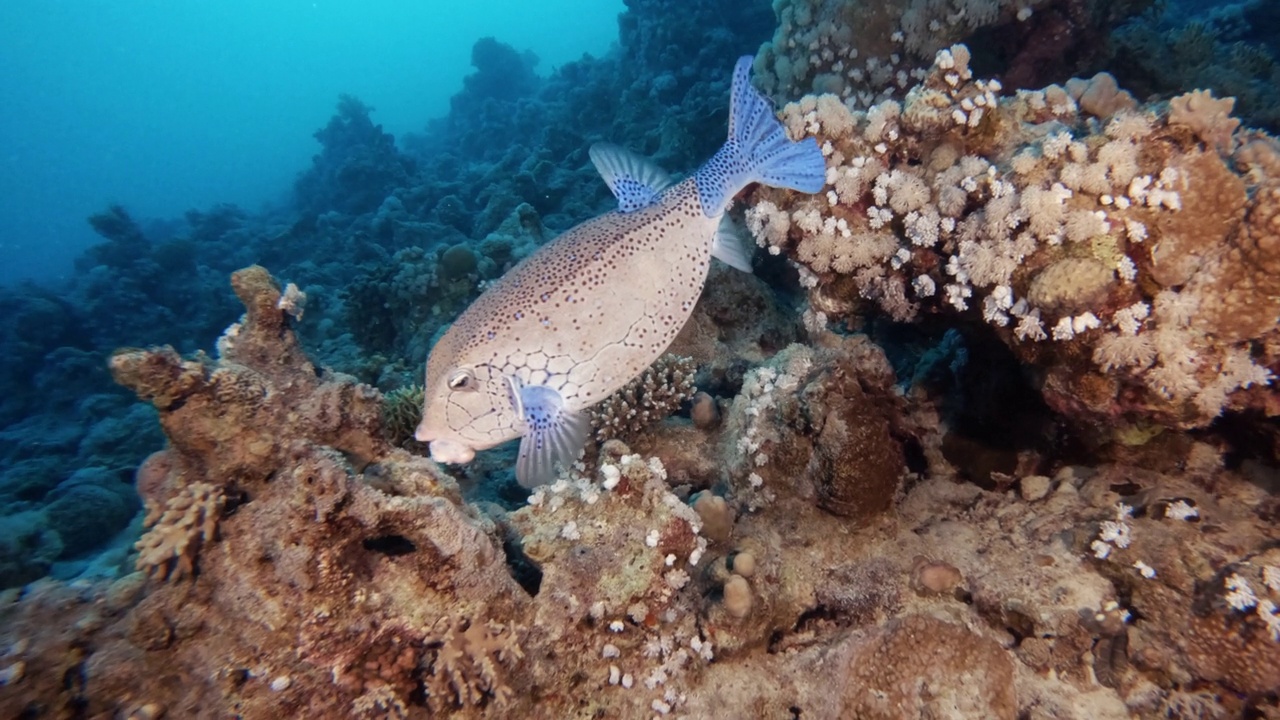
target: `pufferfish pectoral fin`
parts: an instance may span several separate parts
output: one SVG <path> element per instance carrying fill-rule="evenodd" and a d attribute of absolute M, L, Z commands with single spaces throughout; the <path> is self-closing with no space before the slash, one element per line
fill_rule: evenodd
<path fill-rule="evenodd" d="M 569 411 L 564 406 L 564 399 L 557 390 L 541 385 L 524 385 L 517 379 L 508 377 L 508 388 L 513 408 L 522 419 L 524 426 L 516 466 L 516 477 L 522 487 L 532 488 L 555 480 L 560 467 L 569 467 L 577 460 L 585 445 L 590 431 L 590 420 L 586 414 Z"/>
<path fill-rule="evenodd" d="M 596 143 L 589 148 L 589 155 L 595 167 L 619 202 L 619 212 L 629 213 L 655 203 L 661 192 L 672 185 L 673 181 L 668 173 L 649 160 L 619 146 L 607 143 Z"/>

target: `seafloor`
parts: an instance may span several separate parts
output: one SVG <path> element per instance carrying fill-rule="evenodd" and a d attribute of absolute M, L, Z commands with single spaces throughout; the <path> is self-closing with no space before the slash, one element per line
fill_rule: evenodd
<path fill-rule="evenodd" d="M 0 496 L 0 715 L 7 718 L 1075 718 L 1280 718 L 1280 392 L 1280 160 L 1276 9 L 1263 1 L 1220 5 L 1076 0 L 724 1 L 632 0 L 620 20 L 619 48 L 537 77 L 532 59 L 490 39 L 476 44 L 474 72 L 447 117 L 398 147 L 357 99 L 344 97 L 289 210 L 254 215 L 228 206 L 145 227 L 116 206 L 90 219 L 105 241 L 83 257 L 71 287 L 5 294 Z M 727 72 L 737 54 L 756 52 L 756 84 L 774 98 L 793 138 L 815 136 L 827 159 L 827 188 L 815 196 L 758 187 L 734 211 L 761 248 L 753 276 L 718 266 L 672 353 L 595 412 L 596 443 L 575 471 L 527 496 L 511 480 L 509 448 L 456 468 L 436 466 L 411 439 L 429 342 L 485 285 L 550 237 L 611 203 L 585 158 L 590 142 L 611 139 L 686 171 L 714 151 L 724 134 Z"/>

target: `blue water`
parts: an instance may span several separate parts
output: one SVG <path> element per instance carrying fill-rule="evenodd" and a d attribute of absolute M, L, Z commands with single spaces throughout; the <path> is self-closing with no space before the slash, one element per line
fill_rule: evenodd
<path fill-rule="evenodd" d="M 310 134 L 324 123 L 340 93 L 350 93 L 375 108 L 377 122 L 394 135 L 422 129 L 430 118 L 444 115 L 470 66 L 470 45 L 488 34 L 539 57 L 538 71 L 544 74 L 584 53 L 603 55 L 615 40 L 621 0 L 538 2 L 491 0 L 484 3 L 224 0 L 200 1 L 13 0 L 0 5 L 0 185 L 0 284 L 23 278 L 65 278 L 77 253 L 96 240 L 84 218 L 112 202 L 125 204 L 140 217 L 176 217 L 188 209 L 228 201 L 251 209 L 280 200 L 317 147 Z"/>

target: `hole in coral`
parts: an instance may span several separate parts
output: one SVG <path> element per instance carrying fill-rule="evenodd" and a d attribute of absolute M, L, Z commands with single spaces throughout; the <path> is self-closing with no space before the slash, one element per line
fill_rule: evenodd
<path fill-rule="evenodd" d="M 1006 612 L 1004 619 L 1006 631 L 1013 637 L 1015 647 L 1019 646 L 1023 640 L 1029 637 L 1034 637 L 1035 625 L 1034 621 L 1028 616 L 1016 610 L 1010 610 Z"/>
<path fill-rule="evenodd" d="M 905 325 L 874 318 L 867 330 L 872 339 L 883 348 L 902 384 L 940 400 L 945 419 L 969 447 L 969 455 L 978 452 L 988 456 L 984 463 L 1010 464 L 1004 456 L 1015 456 L 1020 451 L 1031 449 L 1046 451 L 1061 441 L 1054 413 L 1045 403 L 1038 387 L 1040 380 L 1024 366 L 990 327 L 960 329 L 929 323 Z"/>
<path fill-rule="evenodd" d="M 513 579 L 531 596 L 535 596 L 539 593 L 543 575 L 540 567 L 531 560 L 523 551 L 521 539 L 513 534 L 507 534 L 502 545 L 509 571 Z"/>
<path fill-rule="evenodd" d="M 362 544 L 365 549 L 392 557 L 402 556 L 416 551 L 416 546 L 408 539 L 399 535 L 384 535 L 363 540 Z"/>
<path fill-rule="evenodd" d="M 1245 720 L 1266 720 L 1268 714 L 1258 706 L 1254 705 L 1255 706 L 1246 707 L 1241 717 Z M 1262 703 L 1261 698 L 1257 702 Z"/>
<path fill-rule="evenodd" d="M 247 491 L 237 486 L 226 486 L 223 490 L 224 501 L 221 513 L 221 517 L 229 517 L 235 514 L 240 507 L 250 502 L 251 498 Z"/>
<path fill-rule="evenodd" d="M 770 654 L 776 654 L 782 651 L 781 643 L 785 636 L 785 633 L 779 629 L 773 631 L 770 636 L 767 646 L 767 652 Z"/>
<path fill-rule="evenodd" d="M 66 669 L 63 675 L 63 687 L 69 697 L 65 702 L 65 709 L 70 712 L 63 716 L 76 718 L 87 717 L 88 700 L 85 694 L 87 683 L 87 674 L 84 662 L 79 662 Z M 82 656 L 87 657 L 89 648 L 82 647 L 80 643 L 72 643 L 74 648 L 85 651 Z"/>
<path fill-rule="evenodd" d="M 1280 466 L 1280 446 L 1274 440 L 1274 425 L 1269 425 L 1260 412 L 1252 411 L 1227 412 L 1213 422 L 1211 428 L 1224 443 L 1223 462 L 1227 469 L 1245 471 L 1250 477 L 1273 478 L 1277 476 L 1276 468 Z"/>
<path fill-rule="evenodd" d="M 897 437 L 902 448 L 907 469 L 911 472 L 923 476 L 927 475 L 929 468 L 927 457 L 918 439 L 911 436 L 902 435 Z"/>
<path fill-rule="evenodd" d="M 793 627 L 793 632 L 819 631 L 825 626 L 841 624 L 841 617 L 839 611 L 822 604 L 804 611 L 798 618 Z"/>
<path fill-rule="evenodd" d="M 1127 497 L 1135 495 L 1142 490 L 1141 486 L 1135 483 L 1129 482 L 1115 483 L 1110 484 L 1109 489 L 1124 497 Z"/>

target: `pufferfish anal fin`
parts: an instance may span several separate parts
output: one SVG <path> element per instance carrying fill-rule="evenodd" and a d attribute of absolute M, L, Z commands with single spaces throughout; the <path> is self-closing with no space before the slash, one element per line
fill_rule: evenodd
<path fill-rule="evenodd" d="M 586 414 L 569 411 L 564 406 L 564 399 L 557 390 L 541 385 L 523 385 L 518 379 L 508 376 L 507 381 L 509 395 L 513 408 L 525 426 L 519 448 L 516 466 L 516 477 L 522 487 L 531 488 L 548 483 L 555 479 L 560 467 L 570 467 L 578 458 L 585 446 L 590 430 L 590 420 Z"/>
<path fill-rule="evenodd" d="M 619 212 L 629 213 L 655 203 L 661 192 L 672 185 L 673 181 L 668 173 L 647 159 L 619 146 L 607 143 L 596 143 L 589 148 L 589 155 L 595 167 L 619 202 Z"/>
<path fill-rule="evenodd" d="M 752 260 L 756 246 L 747 234 L 747 230 L 739 225 L 726 213 L 721 219 L 713 240 L 712 256 L 734 268 L 748 273 L 752 273 Z"/>

